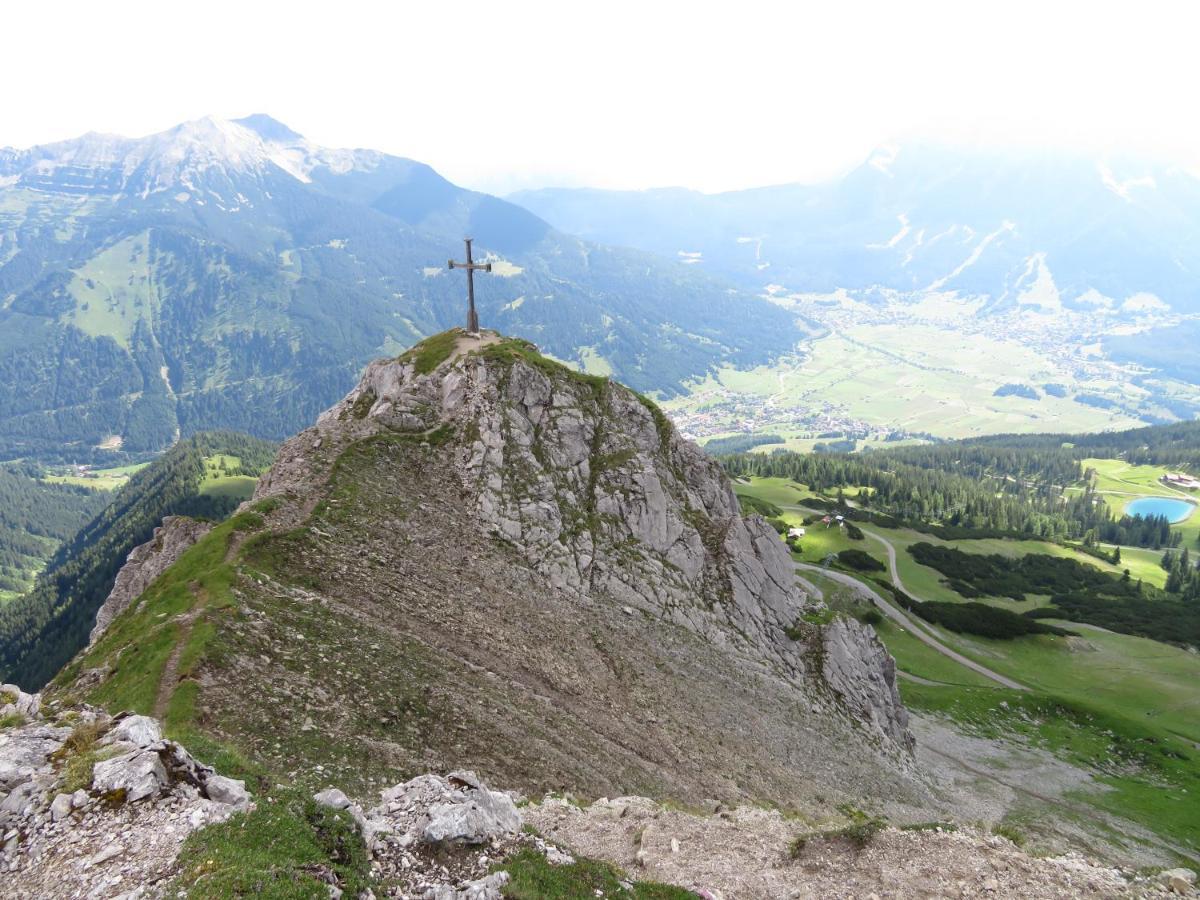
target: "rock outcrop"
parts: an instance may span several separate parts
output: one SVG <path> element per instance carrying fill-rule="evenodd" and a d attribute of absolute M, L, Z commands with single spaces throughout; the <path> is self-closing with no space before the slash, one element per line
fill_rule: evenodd
<path fill-rule="evenodd" d="M 310 491 L 324 477 L 317 459 L 358 439 L 383 432 L 427 442 L 453 434 L 453 476 L 473 501 L 475 523 L 510 545 L 557 590 L 602 597 L 616 605 L 688 628 L 716 646 L 733 646 L 802 684 L 813 648 L 836 645 L 834 664 L 817 666 L 811 677 L 833 676 L 830 685 L 852 714 L 898 747 L 912 747 L 890 657 L 871 633 L 854 622 L 841 622 L 831 636 L 795 640 L 804 615 L 822 606 L 801 591 L 787 549 L 760 516 L 743 517 L 731 484 L 717 463 L 676 432 L 654 403 L 609 380 L 577 375 L 538 356 L 530 344 L 490 336 L 474 352 L 469 338 L 462 338 L 450 358 L 429 372 L 419 372 L 414 354 L 371 363 L 355 391 L 321 417 L 316 427 L 284 445 L 275 467 L 260 482 L 255 499 Z"/>
<path fill-rule="evenodd" d="M 486 779 L 534 794 L 556 789 L 594 795 L 638 792 L 688 801 L 764 802 L 829 809 L 874 795 L 906 808 L 929 809 L 930 791 L 915 769 L 889 658 L 868 630 L 848 621 L 826 636 L 819 603 L 800 591 L 786 547 L 760 518 L 741 516 L 738 500 L 720 467 L 679 435 L 653 403 L 609 380 L 583 376 L 540 356 L 529 344 L 492 337 L 432 342 L 368 368 L 360 385 L 309 429 L 287 442 L 241 513 L 206 537 L 220 572 L 189 574 L 194 590 L 159 596 L 150 591 L 122 614 L 137 619 L 138 646 L 119 646 L 111 629 L 51 687 L 64 702 L 100 702 L 142 671 L 159 674 L 153 709 L 194 711 L 194 725 L 274 772 L 318 773 L 361 797 L 395 782 L 395 771 L 453 771 L 471 767 Z"/>
<path fill-rule="evenodd" d="M 836 619 L 822 630 L 822 674 L 826 683 L 842 700 L 849 709 L 897 744 L 911 750 L 915 741 L 908 729 L 908 715 L 903 706 L 897 686 L 895 662 L 869 626 L 864 627 L 847 619 Z"/>
<path fill-rule="evenodd" d="M 117 575 L 111 592 L 97 612 L 95 625 L 90 634 L 89 644 L 94 644 L 112 621 L 133 603 L 151 583 L 168 568 L 188 549 L 212 529 L 212 524 L 183 516 L 167 516 L 155 530 L 152 539 L 134 548 Z"/>
<path fill-rule="evenodd" d="M 0 729 L 0 894 L 7 897 L 159 897 L 174 872 L 174 860 L 185 838 L 193 831 L 253 807 L 243 782 L 218 775 L 212 768 L 197 761 L 177 742 L 162 739 L 158 722 L 145 716 L 112 717 L 92 708 L 61 711 L 51 718 L 43 716 L 37 702 L 30 702 L 25 722 Z"/>

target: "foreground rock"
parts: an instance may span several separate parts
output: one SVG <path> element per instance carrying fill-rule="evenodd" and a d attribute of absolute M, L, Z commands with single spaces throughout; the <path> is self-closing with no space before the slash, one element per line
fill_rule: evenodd
<path fill-rule="evenodd" d="M 35 710 L 26 723 L 0 730 L 0 896 L 37 898 L 158 896 L 174 873 L 174 861 L 186 836 L 195 830 L 252 807 L 244 783 L 217 775 L 212 768 L 197 762 L 180 744 L 162 738 L 158 723 L 145 716 L 130 716 L 114 719 L 101 712 L 84 708 L 53 720 L 42 716 L 36 703 L 25 702 L 25 708 Z"/>
<path fill-rule="evenodd" d="M 348 812 L 359 826 L 382 881 L 395 886 L 393 896 L 428 898 L 432 900 L 499 900 L 507 873 L 489 873 L 489 869 L 519 844 L 522 819 L 510 795 L 490 790 L 473 772 L 455 772 L 446 776 L 424 775 L 382 791 L 380 803 L 365 811 L 335 787 L 318 793 L 313 798 L 320 804 Z"/>
<path fill-rule="evenodd" d="M 687 887 L 703 897 L 725 900 L 792 900 L 960 898 L 1122 898 L 1179 896 L 1171 892 L 1186 886 L 1187 870 L 1150 877 L 1097 864 L 1075 854 L 1050 858 L 1032 857 L 1006 839 L 967 827 L 949 830 L 934 826 L 910 831 L 887 827 L 868 837 L 863 846 L 832 832 L 816 832 L 771 810 L 741 808 L 697 816 L 668 809 L 643 798 L 630 797 L 599 801 L 584 809 L 558 799 L 527 807 L 524 818 L 547 838 L 578 853 L 638 871 L 641 877 Z M 807 837 L 800 848 L 795 840 Z"/>

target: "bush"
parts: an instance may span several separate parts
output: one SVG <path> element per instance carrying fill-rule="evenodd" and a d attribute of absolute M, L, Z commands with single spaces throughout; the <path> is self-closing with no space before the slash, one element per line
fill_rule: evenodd
<path fill-rule="evenodd" d="M 841 551 L 837 554 L 838 563 L 861 572 L 885 571 L 885 565 L 864 551 L 854 548 Z"/>
<path fill-rule="evenodd" d="M 737 494 L 743 515 L 758 514 L 767 518 L 782 516 L 782 510 L 774 504 L 764 499 L 752 495 Z"/>

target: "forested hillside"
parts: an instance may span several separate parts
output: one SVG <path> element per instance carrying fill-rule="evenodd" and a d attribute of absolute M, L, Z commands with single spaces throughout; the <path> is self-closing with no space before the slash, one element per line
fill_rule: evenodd
<path fill-rule="evenodd" d="M 421 163 L 369 151 L 333 151 L 318 147 L 264 116 L 235 122 L 201 120 L 143 140 L 90 135 L 64 144 L 0 154 L 0 459 L 36 456 L 44 460 L 87 463 L 112 453 L 99 445 L 131 453 L 163 449 L 178 435 L 225 427 L 276 439 L 296 432 L 348 390 L 364 364 L 461 322 L 465 314 L 463 277 L 446 269 L 446 258 L 461 255 L 463 234 L 475 236 L 476 258 L 494 262 L 493 274 L 477 278 L 477 300 L 483 324 L 534 340 L 548 352 L 647 391 L 677 392 L 683 382 L 726 362 L 750 366 L 792 349 L 802 332 L 794 314 L 708 275 L 640 252 L 589 244 L 555 231 L 531 213 L 493 197 L 458 188 Z"/>
<path fill-rule="evenodd" d="M 858 499 L 864 507 L 922 527 L 932 524 L 965 533 L 970 531 L 1027 536 L 1056 540 L 1103 541 L 1153 547 L 1169 546 L 1176 541 L 1165 518 L 1116 516 L 1089 486 L 1076 493 L 1064 495 L 1064 488 L 1082 479 L 1084 471 L 1072 451 L 1035 446 L 1029 450 L 966 444 L 946 444 L 858 454 L 801 454 L 789 452 L 733 455 L 722 459 L 730 475 L 784 477 L 826 493 L 845 486 L 870 488 Z"/>
<path fill-rule="evenodd" d="M 36 573 L 61 543 L 72 536 L 101 510 L 110 498 L 102 492 L 76 485 L 46 483 L 40 479 L 40 468 L 34 465 L 0 466 L 0 602 L 29 588 Z"/>
<path fill-rule="evenodd" d="M 0 680 L 18 683 L 29 690 L 41 687 L 85 644 L 97 610 L 113 586 L 114 578 L 132 548 L 146 541 L 166 515 L 186 515 L 219 520 L 228 515 L 241 500 L 222 491 L 205 492 L 206 458 L 221 455 L 239 458 L 241 474 L 260 474 L 274 459 L 274 445 L 245 435 L 224 432 L 199 434 L 177 444 L 153 464 L 134 475 L 105 508 L 56 552 L 31 591 L 0 608 Z"/>

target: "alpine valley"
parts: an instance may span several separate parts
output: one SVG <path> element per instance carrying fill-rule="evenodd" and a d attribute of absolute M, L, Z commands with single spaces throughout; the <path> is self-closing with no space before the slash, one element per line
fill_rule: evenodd
<path fill-rule="evenodd" d="M 1139 159 L 1112 159 L 1023 151 L 959 150 L 916 144 L 883 147 L 843 177 L 818 185 L 785 185 L 719 194 L 670 189 L 637 192 L 555 189 L 522 192 L 510 198 L 572 234 L 657 253 L 692 269 L 720 275 L 822 325 L 823 334 L 772 366 L 730 366 L 690 384 L 689 396 L 668 404 L 681 426 L 696 437 L 742 430 L 747 423 L 784 434 L 796 449 L 811 447 L 814 434 L 838 431 L 870 441 L 916 433 L 958 438 L 998 432 L 1079 431 L 1192 419 L 1200 408 L 1195 350 L 1200 308 L 1194 273 L 1200 269 L 1200 178 L 1181 168 Z"/>
<path fill-rule="evenodd" d="M 1158 898 L 1195 895 L 1200 844 L 1200 386 L 1184 342 L 1200 316 L 1190 273 L 1200 268 L 1200 190 L 1187 172 L 1139 165 L 887 150 L 834 184 L 731 193 L 538 191 L 505 200 L 456 187 L 423 164 L 371 151 L 322 149 L 264 114 L 231 121 L 204 118 L 140 140 L 95 135 L 0 156 L 0 896 L 54 900 L 383 900 L 763 900 L 806 898 Z M 481 332 L 465 331 L 462 276 L 445 266 L 474 237 Z"/>

